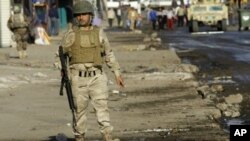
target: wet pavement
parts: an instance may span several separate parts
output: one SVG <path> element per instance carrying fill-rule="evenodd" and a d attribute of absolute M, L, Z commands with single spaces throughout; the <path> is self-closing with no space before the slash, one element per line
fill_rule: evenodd
<path fill-rule="evenodd" d="M 231 31 L 218 33 L 214 32 L 207 33 L 201 33 L 191 34 L 186 31 L 186 29 L 182 28 L 172 32 L 159 32 L 163 40 L 165 47 L 171 48 L 175 49 L 179 57 L 181 57 L 183 63 L 190 63 L 198 66 L 200 70 L 196 75 L 197 79 L 202 82 L 205 82 L 209 84 L 218 83 L 224 85 L 225 91 L 219 96 L 226 96 L 230 94 L 239 93 L 243 95 L 244 99 L 241 105 L 241 116 L 237 118 L 231 118 L 221 117 L 221 124 L 227 131 L 229 124 L 249 124 L 250 118 L 250 102 L 249 104 L 250 96 L 250 86 L 249 88 L 250 80 L 250 38 L 249 40 L 250 32 L 248 31 L 239 32 L 237 31 Z M 221 81 L 214 81 L 214 77 L 219 77 Z"/>

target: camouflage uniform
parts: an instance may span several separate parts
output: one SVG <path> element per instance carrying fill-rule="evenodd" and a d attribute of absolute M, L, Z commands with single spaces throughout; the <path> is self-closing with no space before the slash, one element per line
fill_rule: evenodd
<path fill-rule="evenodd" d="M 120 68 L 110 47 L 110 45 L 107 37 L 103 30 L 99 28 L 94 26 L 90 26 L 89 30 L 84 30 L 83 27 L 73 25 L 73 28 L 68 31 L 63 38 L 61 44 L 64 48 L 64 52 L 68 54 L 69 58 L 69 71 L 72 89 L 75 107 L 76 107 L 76 123 L 73 124 L 73 132 L 75 135 L 77 141 L 84 141 L 84 135 L 87 129 L 87 110 L 89 102 L 91 102 L 95 110 L 100 131 L 103 135 L 105 141 L 114 141 L 111 136 L 113 128 L 110 123 L 110 120 L 108 106 L 108 88 L 107 84 L 108 80 L 106 75 L 103 71 L 102 66 L 105 62 L 107 65 L 116 76 L 120 76 Z"/>
<path fill-rule="evenodd" d="M 20 7 L 16 6 L 14 6 L 14 14 L 10 16 L 10 17 L 7 24 L 8 28 L 14 33 L 14 39 L 16 42 L 16 44 L 17 50 L 19 54 L 19 58 L 26 58 L 27 56 L 26 50 L 27 48 L 28 32 L 28 22 L 27 17 L 22 14 L 21 11 Z"/>

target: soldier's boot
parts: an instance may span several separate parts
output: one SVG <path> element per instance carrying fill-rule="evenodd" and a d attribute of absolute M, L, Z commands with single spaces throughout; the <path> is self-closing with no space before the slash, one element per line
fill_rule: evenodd
<path fill-rule="evenodd" d="M 109 133 L 105 132 L 104 134 L 103 132 L 103 140 L 106 141 L 120 141 L 120 139 L 116 138 L 118 139 L 112 139 L 112 137 L 111 133 Z"/>
<path fill-rule="evenodd" d="M 26 50 L 22 52 L 23 58 L 27 58 L 27 54 Z"/>
<path fill-rule="evenodd" d="M 22 51 L 18 51 L 19 59 L 22 59 L 23 58 L 23 54 Z"/>
<path fill-rule="evenodd" d="M 85 141 L 84 135 L 76 135 L 75 137 L 75 141 Z"/>

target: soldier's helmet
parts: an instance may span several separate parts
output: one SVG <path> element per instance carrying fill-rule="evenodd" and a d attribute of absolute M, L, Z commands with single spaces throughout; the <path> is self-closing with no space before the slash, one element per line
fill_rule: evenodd
<path fill-rule="evenodd" d="M 13 12 L 16 13 L 20 13 L 21 11 L 21 10 L 20 6 L 16 5 L 13 7 Z"/>
<path fill-rule="evenodd" d="M 76 2 L 73 7 L 73 12 L 74 16 L 85 13 L 89 13 L 93 15 L 94 15 L 94 8 L 93 6 L 89 1 L 85 0 L 80 0 Z"/>

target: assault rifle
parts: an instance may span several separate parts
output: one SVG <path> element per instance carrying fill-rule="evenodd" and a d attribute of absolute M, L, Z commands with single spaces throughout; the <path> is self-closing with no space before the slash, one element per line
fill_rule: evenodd
<path fill-rule="evenodd" d="M 61 82 L 60 91 L 60 95 L 63 96 L 63 87 L 65 86 L 66 91 L 68 100 L 69 106 L 72 112 L 73 118 L 73 122 L 74 124 L 76 120 L 75 117 L 75 108 L 76 110 L 74 103 L 72 92 L 72 90 L 68 75 L 67 68 L 67 55 L 63 53 L 63 47 L 61 46 L 59 46 L 59 56 L 61 64 L 61 71 L 62 75 Z"/>

